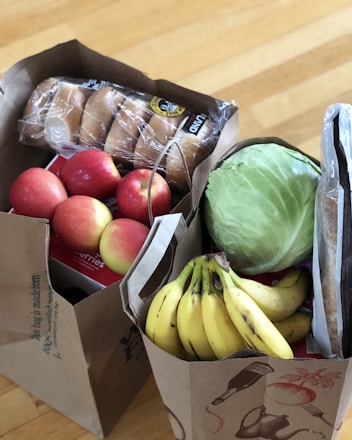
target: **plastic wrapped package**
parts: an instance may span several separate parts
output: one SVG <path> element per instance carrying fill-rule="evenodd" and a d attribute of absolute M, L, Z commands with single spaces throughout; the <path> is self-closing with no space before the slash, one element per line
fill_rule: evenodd
<path fill-rule="evenodd" d="M 315 230 L 313 256 L 314 302 L 313 330 L 314 337 L 326 357 L 333 358 L 346 358 L 352 356 L 352 214 L 351 210 L 352 148 L 352 107 L 347 104 L 337 104 L 329 106 L 325 114 L 321 148 L 323 173 L 317 189 L 315 217 Z"/>
<path fill-rule="evenodd" d="M 149 106 L 149 101 L 152 97 L 145 94 L 133 93 L 135 94 L 128 95 L 116 113 L 112 122 L 104 144 L 104 150 L 113 156 L 115 160 L 119 162 L 123 167 L 130 168 L 136 144 L 144 125 L 148 123 L 151 117 L 151 110 Z"/>
<path fill-rule="evenodd" d="M 86 148 L 98 148 L 106 151 L 112 156 L 119 167 L 128 169 L 137 168 L 154 168 L 165 176 L 172 189 L 184 194 L 190 190 L 193 171 L 214 149 L 225 124 L 234 112 L 234 105 L 218 100 L 217 111 L 198 112 L 158 96 L 105 81 L 79 79 L 66 77 L 53 77 L 44 80 L 35 88 L 29 98 L 18 124 L 21 143 L 43 147 L 49 147 L 62 154 L 69 155 Z"/>

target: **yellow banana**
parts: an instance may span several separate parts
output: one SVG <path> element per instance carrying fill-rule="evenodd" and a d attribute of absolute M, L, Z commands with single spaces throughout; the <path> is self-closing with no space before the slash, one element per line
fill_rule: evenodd
<path fill-rule="evenodd" d="M 163 286 L 154 296 L 149 307 L 146 319 L 145 330 L 146 335 L 151 339 L 151 341 L 164 350 L 173 355 L 182 359 L 188 358 L 179 338 L 177 327 L 177 310 L 181 299 L 184 293 L 186 286 L 194 267 L 194 260 L 190 260 L 185 266 L 177 278 Z"/>
<path fill-rule="evenodd" d="M 209 269 L 218 274 L 223 287 L 224 301 L 228 311 L 229 315 L 246 343 L 248 347 L 273 356 L 285 359 L 292 359 L 294 356 L 291 347 L 279 331 L 256 303 L 246 292 L 235 285 L 232 280 L 229 271 L 219 264 L 218 259 L 214 257 L 209 259 Z"/>
<path fill-rule="evenodd" d="M 273 322 L 284 319 L 292 314 L 304 302 L 311 290 L 311 276 L 307 268 L 297 268 L 292 270 L 283 276 L 283 278 L 274 286 L 269 286 L 254 280 L 240 277 L 230 268 L 230 275 L 235 285 L 247 293 L 252 298 L 268 317 Z"/>
<path fill-rule="evenodd" d="M 211 347 L 206 335 L 203 323 L 201 300 L 202 274 L 202 266 L 204 259 L 203 255 L 196 258 L 191 280 L 187 289 L 180 301 L 177 312 L 177 328 L 182 345 L 187 353 L 199 360 L 215 360 L 216 357 Z"/>
<path fill-rule="evenodd" d="M 247 347 L 242 337 L 233 323 L 229 315 L 224 302 L 222 291 L 216 289 L 213 285 L 210 274 L 206 266 L 203 266 L 202 291 L 202 313 L 205 332 L 212 349 L 218 359 L 225 357 Z"/>
<path fill-rule="evenodd" d="M 293 344 L 293 343 L 298 341 L 305 337 L 309 332 L 311 328 L 312 316 L 310 313 L 301 312 L 297 311 L 288 317 L 280 321 L 274 323 L 275 326 L 285 338 L 289 344 Z"/>

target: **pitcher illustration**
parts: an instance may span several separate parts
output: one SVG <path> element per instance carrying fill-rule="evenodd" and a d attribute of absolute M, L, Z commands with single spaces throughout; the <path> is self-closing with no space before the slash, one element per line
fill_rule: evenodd
<path fill-rule="evenodd" d="M 268 414 L 264 405 L 251 410 L 246 414 L 241 422 L 240 429 L 236 434 L 236 438 L 256 439 L 261 438 L 271 440 L 287 440 L 291 438 L 299 432 L 310 430 L 306 428 L 302 428 L 296 429 L 287 434 L 278 435 L 278 432 L 289 426 L 288 415 L 278 415 Z"/>

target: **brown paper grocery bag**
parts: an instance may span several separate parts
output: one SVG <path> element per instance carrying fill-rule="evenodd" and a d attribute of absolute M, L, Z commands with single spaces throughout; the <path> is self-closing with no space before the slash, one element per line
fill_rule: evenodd
<path fill-rule="evenodd" d="M 20 142 L 18 122 L 21 118 L 24 107 L 34 88 L 43 80 L 53 76 L 59 76 L 101 80 L 123 85 L 137 90 L 165 97 L 200 112 L 217 109 L 219 102 L 212 97 L 181 87 L 166 80 L 153 80 L 141 72 L 120 62 L 95 52 L 76 40 L 71 40 L 20 61 L 3 74 L 0 84 L 0 330 L 0 374 L 4 375 L 99 437 L 103 437 L 108 434 L 150 372 L 150 365 L 139 331 L 123 311 L 120 292 L 120 282 L 116 282 L 108 287 L 96 290 L 74 305 L 64 299 L 55 285 L 67 285 L 69 279 L 62 271 L 54 272 L 48 256 L 49 234 L 49 225 L 43 220 L 7 214 L 10 206 L 8 194 L 11 184 L 21 171 L 33 166 L 45 167 L 55 154 L 53 150 L 25 145 Z M 237 108 L 234 103 L 228 106 L 230 119 L 219 139 L 218 154 L 231 146 L 237 135 Z M 186 194 L 179 202 L 175 209 L 186 217 L 194 217 L 190 194 Z"/>
<path fill-rule="evenodd" d="M 110 431 L 150 372 L 149 364 L 140 338 L 134 327 L 123 312 L 117 283 L 90 296 L 73 306 L 52 288 L 48 274 L 48 224 L 40 220 L 0 213 L 1 237 L 12 237 L 8 240 L 3 239 L 0 251 L 1 268 L 0 321 L 0 373 L 7 377 L 98 436 L 103 437 Z"/>
<path fill-rule="evenodd" d="M 297 440 L 318 439 L 336 439 L 350 402 L 352 389 L 352 372 L 350 359 L 338 361 L 317 358 L 286 360 L 278 359 L 253 352 L 239 352 L 236 357 L 211 362 L 201 361 L 190 362 L 178 359 L 160 349 L 147 338 L 143 331 L 147 309 L 153 292 L 167 281 L 175 278 L 189 258 L 201 252 L 201 219 L 197 213 L 188 228 L 182 214 L 174 214 L 156 219 L 152 232 L 155 239 L 148 244 L 140 255 L 134 269 L 121 283 L 121 291 L 126 312 L 134 323 L 139 327 L 161 397 L 168 413 L 175 437 L 179 440 L 207 440 L 213 439 L 226 440 L 239 438 L 283 440 L 293 438 Z M 165 269 L 169 264 L 171 268 L 165 280 Z"/>

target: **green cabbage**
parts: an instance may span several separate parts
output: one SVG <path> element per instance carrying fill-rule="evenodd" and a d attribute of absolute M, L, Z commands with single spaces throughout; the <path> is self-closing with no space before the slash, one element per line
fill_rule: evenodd
<path fill-rule="evenodd" d="M 205 223 L 211 238 L 218 249 L 225 252 L 231 264 L 236 270 L 245 274 L 255 274 L 280 271 L 311 256 L 313 241 L 315 197 L 317 185 L 321 174 L 320 167 L 302 153 L 274 143 L 250 145 L 232 154 L 216 169 L 210 173 L 202 207 Z"/>

